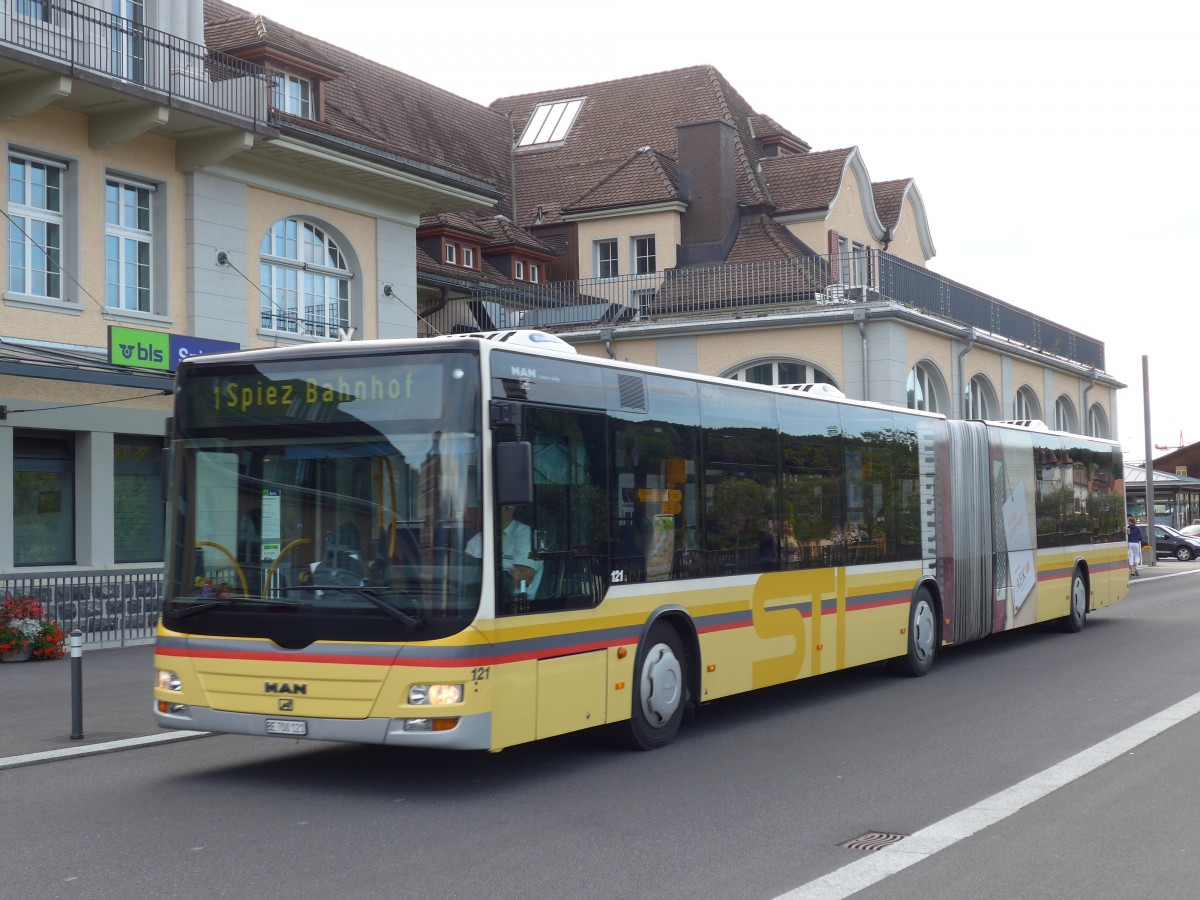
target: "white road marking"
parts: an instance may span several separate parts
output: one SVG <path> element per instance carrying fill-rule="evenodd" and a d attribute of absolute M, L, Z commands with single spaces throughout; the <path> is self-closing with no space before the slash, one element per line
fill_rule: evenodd
<path fill-rule="evenodd" d="M 128 749 L 134 747 L 188 739 L 209 734 L 203 731 L 175 731 L 168 733 L 156 734 L 107 742 L 91 744 L 0 758 L 0 769 L 11 768 L 62 759 L 92 755 Z"/>
<path fill-rule="evenodd" d="M 1020 810 L 1200 712 L 1200 692 L 1019 783 L 846 866 L 779 896 L 776 900 L 831 900 L 848 897 L 939 852 Z"/>

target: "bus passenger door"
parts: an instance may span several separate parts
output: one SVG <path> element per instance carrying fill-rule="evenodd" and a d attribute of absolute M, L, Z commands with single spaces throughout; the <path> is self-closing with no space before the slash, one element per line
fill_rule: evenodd
<path fill-rule="evenodd" d="M 599 604 L 604 596 L 608 538 L 607 483 L 607 442 L 604 416 L 577 411 L 527 407 L 525 411 L 526 438 L 533 447 L 534 502 L 527 516 L 534 535 L 533 557 L 541 568 L 537 590 L 529 600 L 529 613 L 556 617 L 553 646 L 567 654 L 537 661 L 537 738 L 554 736 L 605 722 L 607 679 L 607 651 L 570 652 L 572 647 L 591 644 L 591 617 L 586 611 Z"/>

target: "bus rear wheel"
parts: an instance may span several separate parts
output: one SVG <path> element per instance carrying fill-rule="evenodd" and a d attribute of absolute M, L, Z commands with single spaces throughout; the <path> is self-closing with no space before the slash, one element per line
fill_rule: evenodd
<path fill-rule="evenodd" d="M 1088 597 L 1086 585 L 1081 571 L 1077 567 L 1072 576 L 1069 613 L 1057 620 L 1059 630 L 1070 633 L 1078 633 L 1083 629 L 1086 619 Z"/>
<path fill-rule="evenodd" d="M 929 672 L 935 660 L 938 645 L 937 630 L 938 617 L 936 605 L 928 589 L 923 587 L 917 590 L 910 605 L 910 612 L 907 633 L 907 650 L 906 654 L 891 661 L 890 668 L 894 674 L 912 677 L 923 676 Z"/>
<path fill-rule="evenodd" d="M 678 634 L 669 624 L 658 622 L 652 626 L 641 644 L 635 666 L 632 714 L 628 722 L 622 723 L 622 743 L 634 749 L 649 750 L 660 748 L 671 742 L 677 733 L 684 715 L 687 690 L 687 658 Z"/>

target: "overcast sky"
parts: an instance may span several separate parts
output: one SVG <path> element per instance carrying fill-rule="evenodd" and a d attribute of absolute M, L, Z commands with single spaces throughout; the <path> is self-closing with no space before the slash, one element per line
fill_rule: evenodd
<path fill-rule="evenodd" d="M 1195 259 L 1200 238 L 1200 162 L 1196 65 L 1200 4 L 1193 0 L 1045 0 L 983 5 L 955 0 L 740 3 L 608 0 L 603 5 L 536 1 L 370 4 L 370 16 L 333 11 L 326 0 L 239 0 L 246 8 L 485 105 L 502 96 L 582 84 L 705 63 L 717 67 L 749 103 L 820 150 L 858 146 L 873 181 L 912 177 L 924 199 L 936 252 L 930 269 L 1105 342 L 1107 372 L 1129 386 L 1118 395 L 1116 434 L 1131 461 L 1145 459 L 1142 356 L 1148 355 L 1153 444 L 1200 443 L 1200 294 Z"/>

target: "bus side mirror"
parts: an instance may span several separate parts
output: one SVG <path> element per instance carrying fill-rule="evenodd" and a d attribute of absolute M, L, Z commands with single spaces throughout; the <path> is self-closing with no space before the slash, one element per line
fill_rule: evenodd
<path fill-rule="evenodd" d="M 532 445 L 528 441 L 498 443 L 496 447 L 496 468 L 495 472 L 496 502 L 501 505 L 525 505 L 533 502 L 533 478 Z"/>

